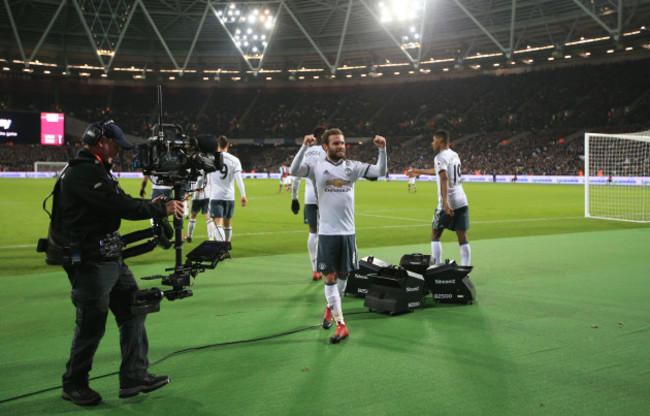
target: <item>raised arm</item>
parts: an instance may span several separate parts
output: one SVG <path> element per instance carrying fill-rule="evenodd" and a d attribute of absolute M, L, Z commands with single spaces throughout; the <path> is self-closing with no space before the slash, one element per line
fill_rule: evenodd
<path fill-rule="evenodd" d="M 373 141 L 376 146 L 379 150 L 378 159 L 376 164 L 370 166 L 366 174 L 366 178 L 370 179 L 370 178 L 374 179 L 378 178 L 387 174 L 387 160 L 386 141 L 384 137 L 380 136 L 375 136 Z"/>
<path fill-rule="evenodd" d="M 316 139 L 313 135 L 306 135 L 304 138 L 303 144 L 293 160 L 289 171 L 290 175 L 297 177 L 305 177 L 309 172 L 309 168 L 307 165 L 303 165 L 302 163 L 305 153 L 310 146 L 314 143 Z"/>

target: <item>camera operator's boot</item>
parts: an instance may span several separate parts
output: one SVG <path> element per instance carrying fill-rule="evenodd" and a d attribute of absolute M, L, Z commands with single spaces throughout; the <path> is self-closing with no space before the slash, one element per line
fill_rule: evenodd
<path fill-rule="evenodd" d="M 89 387 L 81 387 L 77 388 L 73 387 L 65 387 L 62 391 L 61 397 L 65 400 L 71 401 L 75 404 L 82 406 L 94 406 L 98 404 L 102 401 L 101 395 Z"/>
<path fill-rule="evenodd" d="M 148 393 L 164 386 L 170 381 L 168 376 L 156 376 L 152 374 L 148 374 L 139 380 L 130 379 L 120 382 L 119 398 L 126 398 L 134 396 L 140 393 Z"/>

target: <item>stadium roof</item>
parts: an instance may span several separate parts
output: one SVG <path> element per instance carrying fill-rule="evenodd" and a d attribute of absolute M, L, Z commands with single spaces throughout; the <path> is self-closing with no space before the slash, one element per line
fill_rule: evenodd
<path fill-rule="evenodd" d="M 324 76 L 358 73 L 374 75 L 385 69 L 422 72 L 482 65 L 486 67 L 530 64 L 534 62 L 609 54 L 647 54 L 650 49 L 650 33 L 644 25 L 650 21 L 650 0 L 293 0 L 261 1 L 153 0 L 3 0 L 5 13 L 0 13 L 0 63 L 5 71 L 64 71 L 82 74 L 135 75 L 156 72 L 174 75 L 219 77 L 278 73 L 290 78 L 302 74 L 320 73 Z"/>

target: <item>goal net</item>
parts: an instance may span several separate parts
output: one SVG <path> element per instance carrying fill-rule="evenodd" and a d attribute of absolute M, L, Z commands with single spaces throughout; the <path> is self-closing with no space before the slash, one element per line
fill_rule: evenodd
<path fill-rule="evenodd" d="M 585 217 L 637 222 L 650 222 L 650 131 L 645 132 L 626 134 L 607 134 L 585 133 L 585 171 Z"/>
<path fill-rule="evenodd" d="M 34 173 L 45 172 L 54 172 L 59 173 L 67 164 L 67 162 L 57 162 L 36 161 L 34 164 Z"/>

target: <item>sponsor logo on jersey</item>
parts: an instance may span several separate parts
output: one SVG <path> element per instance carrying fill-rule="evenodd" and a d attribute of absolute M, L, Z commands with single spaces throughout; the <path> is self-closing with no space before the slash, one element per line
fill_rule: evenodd
<path fill-rule="evenodd" d="M 334 179 L 334 180 L 326 182 L 326 185 L 331 186 L 333 186 L 339 188 L 343 186 L 348 184 L 350 182 L 340 179 Z"/>

